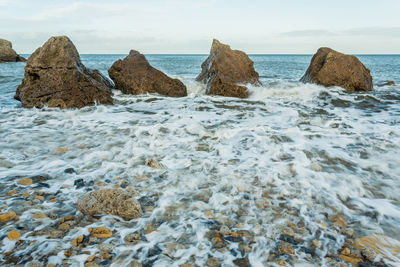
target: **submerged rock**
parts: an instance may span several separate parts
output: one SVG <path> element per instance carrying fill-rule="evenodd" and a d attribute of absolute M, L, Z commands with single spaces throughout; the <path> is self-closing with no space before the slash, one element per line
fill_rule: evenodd
<path fill-rule="evenodd" d="M 121 90 L 124 94 L 137 94 L 156 93 L 167 96 L 176 97 L 180 97 L 187 96 L 187 90 L 185 85 L 180 80 L 171 78 L 162 72 L 152 67 L 147 60 L 144 55 L 135 50 L 131 50 L 128 56 L 122 60 L 116 61 L 108 71 L 110 77 L 114 82 L 116 88 Z"/>
<path fill-rule="evenodd" d="M 400 242 L 396 240 L 386 236 L 380 235 L 370 235 L 372 236 L 367 236 L 354 240 L 354 248 L 361 250 L 366 254 L 370 254 L 367 258 L 371 261 L 375 260 L 372 255 L 380 256 L 388 260 L 393 261 L 400 261 Z"/>
<path fill-rule="evenodd" d="M 368 69 L 359 61 L 357 57 L 340 53 L 330 48 L 323 47 L 319 49 L 313 57 L 309 66 L 305 74 L 300 81 L 307 83 L 314 83 L 325 86 L 338 86 L 344 88 L 349 92 L 365 91 L 369 91 L 373 90 L 372 78 Z"/>
<path fill-rule="evenodd" d="M 229 45 L 222 44 L 218 40 L 214 39 L 212 45 L 209 57 L 202 63 L 202 71 L 196 80 L 204 83 L 207 85 L 206 92 L 207 94 L 224 96 L 245 98 L 249 96 L 249 92 L 246 86 L 240 84 L 249 84 L 260 85 L 258 73 L 254 70 L 254 64 L 244 52 L 237 50 L 232 50 Z"/>
<path fill-rule="evenodd" d="M 393 86 L 397 84 L 393 81 L 387 81 L 383 83 L 378 86 Z"/>
<path fill-rule="evenodd" d="M 24 62 L 27 60 L 26 59 L 18 55 L 12 47 L 12 43 L 9 41 L 4 39 L 0 39 L 0 63 L 7 62 Z"/>
<path fill-rule="evenodd" d="M 97 191 L 91 192 L 85 195 L 78 201 L 77 205 L 77 209 L 86 215 L 100 215 L 109 214 L 119 216 L 125 220 L 129 220 L 137 218 L 141 216 L 142 212 L 141 207 L 139 203 L 132 195 L 125 191 L 120 189 L 102 189 Z"/>
<path fill-rule="evenodd" d="M 85 67 L 82 63 L 79 55 L 74 45 L 68 37 L 64 36 L 57 37 L 52 37 L 41 47 L 36 50 L 28 60 L 25 69 L 25 76 L 22 84 L 18 87 L 14 98 L 22 102 L 22 105 L 29 108 L 36 107 L 40 108 L 46 105 L 50 107 L 69 108 L 80 108 L 98 103 L 105 104 L 113 104 L 111 88 L 113 84 L 97 70 L 92 70 Z"/>

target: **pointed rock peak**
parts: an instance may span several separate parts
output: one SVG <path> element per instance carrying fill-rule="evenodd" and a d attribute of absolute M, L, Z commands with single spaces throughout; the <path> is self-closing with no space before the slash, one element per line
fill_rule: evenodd
<path fill-rule="evenodd" d="M 12 47 L 12 43 L 9 41 L 4 39 L 0 39 L 0 63 L 3 62 L 20 62 L 20 61 L 24 62 L 27 60 L 16 53 Z"/>
<path fill-rule="evenodd" d="M 66 36 L 56 36 L 50 38 L 44 45 L 36 50 L 28 60 L 28 65 L 29 63 L 32 67 L 47 68 L 51 67 L 58 68 L 62 67 L 71 68 L 81 65 L 80 57 L 78 52 L 75 46 L 70 39 Z"/>
<path fill-rule="evenodd" d="M 140 55 L 141 53 L 137 51 L 132 49 L 133 50 L 130 50 L 129 56 Z"/>
<path fill-rule="evenodd" d="M 211 49 L 213 51 L 218 49 L 222 49 L 231 50 L 230 46 L 226 44 L 221 43 L 221 42 L 216 39 L 213 39 L 213 41 Z"/>

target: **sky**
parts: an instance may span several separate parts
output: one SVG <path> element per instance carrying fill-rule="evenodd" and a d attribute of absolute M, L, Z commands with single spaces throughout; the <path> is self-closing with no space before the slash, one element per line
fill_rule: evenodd
<path fill-rule="evenodd" d="M 81 54 L 107 53 L 112 54 L 127 54 L 131 48 L 146 54 L 208 54 L 213 37 L 249 54 L 313 54 L 319 47 L 327 46 L 345 53 L 356 54 L 400 54 L 400 0 L 246 0 L 130 0 L 89 0 L 85 1 L 65 0 L 0 0 L 0 38 L 10 40 L 18 53 L 31 53 L 45 42 L 50 36 L 65 35 L 70 37 Z"/>

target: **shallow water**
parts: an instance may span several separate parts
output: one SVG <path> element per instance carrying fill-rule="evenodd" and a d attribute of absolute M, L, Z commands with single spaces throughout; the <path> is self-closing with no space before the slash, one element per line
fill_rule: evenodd
<path fill-rule="evenodd" d="M 295 236 L 309 245 L 313 239 L 322 243 L 311 260 L 301 245 L 296 248 L 296 259 L 280 257 L 293 265 L 309 264 L 329 266 L 327 256 L 337 254 L 345 242 L 346 236 L 329 221 L 334 216 L 342 216 L 357 237 L 381 233 L 400 241 L 400 157 L 400 56 L 359 56 L 374 76 L 375 91 L 368 93 L 346 94 L 339 88 L 327 88 L 298 82 L 308 66 L 311 56 L 251 55 L 264 87 L 251 87 L 252 95 L 247 100 L 204 95 L 204 86 L 194 80 L 206 55 L 147 55 L 150 64 L 174 77 L 179 78 L 187 85 L 189 96 L 184 98 L 168 98 L 156 95 L 129 96 L 115 91 L 115 105 L 89 107 L 79 110 L 25 109 L 12 97 L 23 76 L 24 63 L 0 63 L 0 206 L 8 206 L 2 212 L 14 209 L 19 217 L 17 223 L 5 224 L 0 230 L 0 260 L 4 259 L 5 252 L 16 248 L 15 255 L 26 261 L 34 259 L 59 264 L 66 258 L 63 253 L 71 248 L 71 241 L 95 226 L 105 226 L 115 231 L 114 237 L 104 242 L 114 245 L 114 260 L 103 264 L 124 265 L 134 258 L 150 266 L 177 266 L 188 263 L 204 266 L 208 257 L 213 256 L 224 266 L 232 266 L 235 259 L 247 256 L 252 266 L 267 266 L 277 259 L 272 258 L 281 234 L 288 228 L 295 229 Z M 55 223 L 51 218 L 40 222 L 30 219 L 32 214 L 39 211 L 61 217 L 73 213 L 77 199 L 91 189 L 99 188 L 99 180 L 111 187 L 124 181 L 134 188 L 143 207 L 148 207 L 141 218 L 126 223 L 113 216 L 104 216 L 90 224 L 72 229 L 63 238 L 53 239 L 28 235 Z M 36 188 L 57 197 L 57 202 L 46 201 L 27 206 L 23 197 L 9 197 L 5 193 L 14 188 L 20 193 L 30 190 L 17 184 L 16 176 L 28 177 L 36 175 L 48 175 L 46 182 L 50 188 Z M 206 234 L 220 224 L 227 226 L 231 232 L 248 231 L 253 236 L 242 240 L 226 239 L 224 249 L 216 249 Z M 112 63 L 124 55 L 83 55 L 82 60 L 87 67 L 100 69 L 105 75 Z M 7 241 L 5 235 L 18 225 L 26 246 Z M 144 235 L 146 240 L 134 246 L 126 246 L 122 238 L 133 232 Z M 81 254 L 69 257 L 69 265 L 82 266 L 88 255 Z M 96 183 L 77 189 L 73 183 L 79 178 Z M 150 158 L 160 162 L 165 168 L 154 169 L 145 165 Z M 250 251 L 245 255 L 236 252 L 241 242 L 250 245 Z M 167 248 L 169 243 L 178 243 L 184 246 L 170 253 Z M 397 85 L 389 87 L 377 86 L 387 80 L 394 80 Z M 97 245 L 87 246 L 86 251 L 96 252 Z M 74 168 L 77 173 L 65 174 L 65 168 Z M 149 226 L 156 230 L 147 234 L 143 233 Z"/>

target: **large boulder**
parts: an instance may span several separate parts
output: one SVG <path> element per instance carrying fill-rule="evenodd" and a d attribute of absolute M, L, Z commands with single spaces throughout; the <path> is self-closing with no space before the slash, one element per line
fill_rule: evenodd
<path fill-rule="evenodd" d="M 15 99 L 21 101 L 24 107 L 36 107 L 40 108 L 47 104 L 48 107 L 71 108 L 80 108 L 98 103 L 105 104 L 112 104 L 113 102 L 111 89 L 113 84 L 97 70 L 92 70 L 85 67 L 81 62 L 79 54 L 74 45 L 68 37 L 64 36 L 52 37 L 41 47 L 36 50 L 29 58 L 25 67 L 25 75 L 21 85 L 17 89 Z"/>
<path fill-rule="evenodd" d="M 12 43 L 11 42 L 4 39 L 0 39 L 0 63 L 7 62 L 24 62 L 27 60 L 26 59 L 18 55 L 12 47 Z"/>
<path fill-rule="evenodd" d="M 372 78 L 368 69 L 359 61 L 357 57 L 340 53 L 332 49 L 324 47 L 319 49 L 313 57 L 309 66 L 305 74 L 301 79 L 302 82 L 307 83 L 313 83 L 325 86 L 338 86 L 344 88 L 349 92 L 368 91 L 373 90 Z"/>
<path fill-rule="evenodd" d="M 214 39 L 212 45 L 209 57 L 202 63 L 202 71 L 196 80 L 206 84 L 206 94 L 215 95 L 245 98 L 249 96 L 249 92 L 245 84 L 249 84 L 260 85 L 259 76 L 255 70 L 253 61 L 243 52 L 238 50 L 232 50 L 229 45 L 222 44 L 218 40 Z"/>
<path fill-rule="evenodd" d="M 142 212 L 140 204 L 137 200 L 133 197 L 131 192 L 128 192 L 121 189 L 103 189 L 91 192 L 87 194 L 80 198 L 77 204 L 77 209 L 81 212 L 86 215 L 104 215 L 108 214 L 118 216 L 125 220 L 129 220 L 137 218 L 141 216 Z"/>
<path fill-rule="evenodd" d="M 116 89 L 120 89 L 124 94 L 135 94 L 156 93 L 167 96 L 176 97 L 180 97 L 187 96 L 187 90 L 185 85 L 180 80 L 171 78 L 162 72 L 152 67 L 147 60 L 144 55 L 135 50 L 131 50 L 128 56 L 121 60 L 116 61 L 108 71 L 110 78 L 114 81 Z"/>

